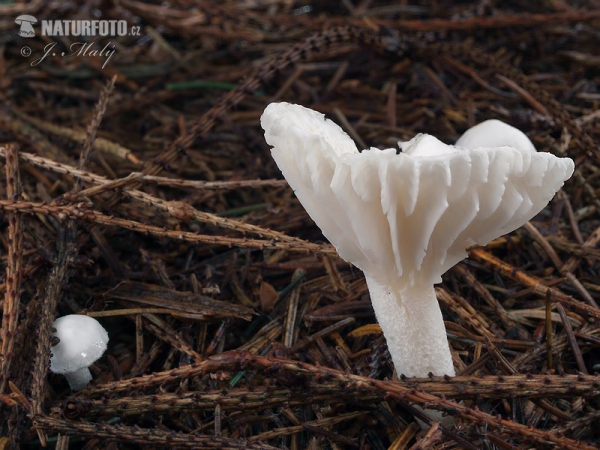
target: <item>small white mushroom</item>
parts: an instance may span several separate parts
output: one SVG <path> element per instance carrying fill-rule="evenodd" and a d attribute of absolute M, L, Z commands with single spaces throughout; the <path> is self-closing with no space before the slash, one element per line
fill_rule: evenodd
<path fill-rule="evenodd" d="M 480 123 L 467 130 L 457 141 L 455 145 L 460 147 L 473 149 L 483 147 L 511 147 L 526 152 L 531 152 L 535 153 L 536 149 L 530 139 L 520 130 L 499 120 L 491 119 Z"/>
<path fill-rule="evenodd" d="M 53 324 L 55 331 L 54 336 L 59 339 L 58 344 L 52 347 L 51 368 L 52 373 L 64 374 L 72 390 L 83 390 L 91 380 L 92 376 L 88 368 L 98 359 L 102 356 L 106 349 L 109 338 L 106 331 L 97 320 L 89 316 L 73 314 L 57 318 Z"/>
<path fill-rule="evenodd" d="M 420 134 L 408 142 L 399 143 L 403 151 L 398 155 L 396 149 L 370 149 L 359 152 L 351 139 L 341 128 L 318 112 L 289 103 L 273 103 L 264 110 L 261 121 L 267 143 L 272 146 L 272 156 L 301 203 L 342 257 L 364 271 L 376 316 L 385 336 L 391 356 L 398 373 L 408 376 L 455 375 L 442 316 L 433 287 L 445 271 L 467 256 L 466 248 L 475 244 L 482 245 L 521 226 L 543 209 L 574 170 L 574 161 L 547 153 L 538 153 L 524 133 L 498 121 L 487 122 L 469 130 L 456 146 L 446 145 L 430 135 Z"/>

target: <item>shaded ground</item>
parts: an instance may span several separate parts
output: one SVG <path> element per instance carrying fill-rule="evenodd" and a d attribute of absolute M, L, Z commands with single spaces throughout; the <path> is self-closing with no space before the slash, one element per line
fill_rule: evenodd
<path fill-rule="evenodd" d="M 413 449 L 597 448 L 599 420 L 600 317 L 598 177 L 600 121 L 598 57 L 600 6 L 597 1 L 499 2 L 399 2 L 189 1 L 149 4 L 126 0 L 118 2 L 28 2 L 0 6 L 2 36 L 0 134 L 2 164 L 7 174 L 0 193 L 3 280 L 0 376 L 0 448 L 140 448 L 208 448 Z M 484 248 L 471 249 L 470 258 L 448 272 L 438 290 L 459 377 L 390 381 L 395 376 L 383 338 L 376 324 L 362 273 L 340 260 L 299 204 L 270 157 L 257 120 L 265 106 L 273 100 L 293 101 L 329 114 L 363 147 L 390 147 L 423 131 L 451 143 L 467 128 L 487 118 L 499 118 L 524 130 L 540 150 L 573 157 L 577 172 L 545 210 L 528 225 Z M 94 383 L 73 396 L 63 376 L 48 374 L 51 328 L 54 317 L 75 312 L 96 316 L 111 334 L 108 354 L 93 366 Z M 128 36 L 42 36 L 42 20 L 125 19 Z M 414 418 L 416 403 L 457 416 L 456 428 L 420 430 Z M 20 37 L 16 17 L 34 15 L 36 37 Z"/>

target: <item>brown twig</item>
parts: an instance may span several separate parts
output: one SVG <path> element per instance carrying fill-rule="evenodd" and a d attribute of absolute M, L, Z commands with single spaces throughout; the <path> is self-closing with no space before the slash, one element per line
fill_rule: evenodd
<path fill-rule="evenodd" d="M 569 323 L 567 315 L 563 307 L 559 302 L 555 306 L 561 318 L 565 332 L 567 336 L 567 340 L 573 352 L 578 368 L 581 373 L 587 374 L 588 372 L 579 347 L 576 340 L 570 323 Z"/>
<path fill-rule="evenodd" d="M 222 217 L 203 211 L 199 211 L 188 204 L 181 202 L 170 202 L 152 196 L 141 191 L 124 189 L 124 193 L 132 198 L 157 208 L 168 213 L 179 220 L 185 221 L 196 220 L 213 225 L 244 232 L 251 232 L 269 238 L 291 243 L 294 247 L 305 246 L 315 248 L 314 244 L 291 237 L 279 232 L 267 229 L 241 221 Z M 26 161 L 57 172 L 72 175 L 81 180 L 102 185 L 108 184 L 115 189 L 128 184 L 127 178 L 113 182 L 103 177 L 46 159 L 29 154 L 20 152 L 19 157 Z M 331 250 L 326 250 L 327 246 L 321 246 L 323 251 L 316 250 L 317 253 L 325 253 L 337 257 L 337 253 Z M 0 147 L 0 156 L 6 156 L 4 148 Z M 245 239 L 233 240 L 241 243 L 249 241 Z M 145 228 L 141 224 L 136 226 L 130 223 L 131 226 Z M 150 227 L 156 232 L 160 234 L 156 227 Z M 181 233 L 182 238 L 188 234 Z M 87 190 L 88 195 L 93 192 Z M 224 245 L 231 245 L 232 241 Z M 223 242 L 228 242 L 226 237 Z M 213 243 L 219 244 L 213 240 Z"/>
<path fill-rule="evenodd" d="M 325 367 L 320 367 L 300 362 L 264 357 L 247 353 L 230 352 L 217 355 L 199 363 L 183 368 L 176 369 L 160 374 L 153 374 L 135 379 L 109 383 L 88 390 L 88 394 L 96 395 L 105 392 L 116 392 L 133 388 L 140 389 L 182 377 L 189 377 L 217 370 L 237 371 L 242 370 L 267 370 L 271 376 L 277 377 L 280 372 L 287 381 L 286 374 L 303 377 L 316 377 L 322 380 L 335 380 L 343 383 L 348 388 L 374 393 L 383 391 L 388 396 L 421 405 L 426 408 L 447 409 L 462 418 L 484 424 L 494 429 L 502 430 L 514 436 L 521 436 L 536 442 L 550 442 L 562 445 L 565 449 L 578 449 L 593 450 L 592 446 L 561 437 L 540 429 L 533 429 L 521 424 L 490 415 L 481 411 L 446 400 L 445 396 L 437 396 L 396 383 L 392 383 L 349 374 Z M 549 385 L 552 379 L 567 385 L 572 380 L 588 381 L 594 385 L 599 386 L 596 377 L 587 377 L 580 375 L 571 378 L 560 377 L 521 375 L 518 382 L 514 379 L 510 380 L 513 387 L 515 382 L 523 389 L 532 380 L 537 380 L 543 387 Z M 466 383 L 475 386 L 481 385 L 479 380 L 474 380 L 469 376 Z M 452 378 L 438 377 L 442 383 L 450 384 Z M 506 380 L 508 377 L 494 377 L 493 384 Z M 592 391 L 588 388 L 588 394 Z"/>
<path fill-rule="evenodd" d="M 237 439 L 190 433 L 181 433 L 162 430 L 158 428 L 146 429 L 139 427 L 132 427 L 120 425 L 110 425 L 102 423 L 94 423 L 53 418 L 44 416 L 39 416 L 34 419 L 34 426 L 40 430 L 51 430 L 56 432 L 108 439 L 133 444 L 167 447 L 192 448 L 211 448 L 229 450 L 239 449 L 272 450 L 277 449 L 262 442 L 253 442 L 243 439 Z"/>
<path fill-rule="evenodd" d="M 8 242 L 6 274 L 5 279 L 5 294 L 2 315 L 2 325 L 0 331 L 1 346 L 0 351 L 0 394 L 4 393 L 8 379 L 9 381 L 14 348 L 15 336 L 18 322 L 22 280 L 23 220 L 21 215 L 17 212 L 7 213 L 8 219 L 8 233 L 7 238 Z M 9 202 L 19 201 L 22 197 L 21 193 L 22 189 L 20 178 L 17 148 L 9 145 L 6 149 L 6 158 L 7 196 Z"/>
<path fill-rule="evenodd" d="M 283 249 L 305 253 L 315 253 L 336 256 L 335 250 L 329 245 L 320 245 L 298 240 L 290 239 L 291 242 L 279 242 L 272 240 L 266 240 L 226 237 L 222 236 L 208 235 L 185 231 L 171 230 L 134 221 L 106 215 L 89 209 L 87 204 L 81 203 L 60 206 L 29 202 L 14 202 L 0 201 L 0 209 L 7 211 L 16 211 L 29 214 L 37 213 L 45 215 L 52 215 L 58 218 L 67 218 L 73 220 L 81 220 L 92 223 L 118 227 L 131 230 L 142 234 L 206 244 L 230 246 L 234 245 L 247 248 L 266 249 Z"/>
<path fill-rule="evenodd" d="M 509 265 L 495 257 L 481 248 L 471 248 L 469 251 L 471 257 L 486 263 L 493 267 L 496 271 L 530 288 L 538 295 L 543 296 L 550 291 L 554 300 L 559 301 L 580 313 L 600 321 L 600 309 L 590 306 L 571 297 L 554 288 L 546 286 L 540 281 L 520 270 Z"/>

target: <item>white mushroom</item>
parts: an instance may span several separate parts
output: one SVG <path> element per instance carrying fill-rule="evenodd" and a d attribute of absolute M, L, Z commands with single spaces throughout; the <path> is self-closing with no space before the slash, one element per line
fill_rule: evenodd
<path fill-rule="evenodd" d="M 496 121 L 474 127 L 459 142 L 460 147 L 446 145 L 430 135 L 420 134 L 408 142 L 400 143 L 402 151 L 399 155 L 396 149 L 370 149 L 359 152 L 350 137 L 338 126 L 316 111 L 286 103 L 273 103 L 264 110 L 261 121 L 267 143 L 272 146 L 272 156 L 303 206 L 344 259 L 361 269 L 365 275 L 373 306 L 398 374 L 423 377 L 431 372 L 436 375 L 455 374 L 444 325 L 434 289 L 444 272 L 467 256 L 466 248 L 475 244 L 485 245 L 491 240 L 518 228 L 544 208 L 574 169 L 573 160 L 536 152 L 526 136 L 514 128 Z M 504 129 L 504 134 L 489 133 L 499 127 Z"/>
<path fill-rule="evenodd" d="M 97 320 L 89 316 L 72 314 L 58 318 L 54 321 L 53 326 L 56 330 L 54 334 L 59 340 L 58 344 L 52 347 L 51 371 L 58 374 L 64 374 L 72 390 L 83 390 L 91 380 L 92 376 L 88 368 L 98 359 L 102 356 L 106 349 L 109 338 L 106 331 Z"/>
<path fill-rule="evenodd" d="M 467 130 L 457 141 L 455 145 L 458 147 L 470 148 L 472 149 L 482 147 L 501 147 L 506 146 L 515 148 L 525 152 L 537 152 L 530 139 L 520 130 L 499 120 L 491 119 L 480 123 Z"/>

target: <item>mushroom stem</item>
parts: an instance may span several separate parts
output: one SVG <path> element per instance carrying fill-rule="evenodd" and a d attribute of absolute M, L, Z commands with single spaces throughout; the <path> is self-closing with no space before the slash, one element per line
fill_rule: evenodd
<path fill-rule="evenodd" d="M 430 374 L 455 376 L 453 364 L 442 315 L 438 304 L 433 285 L 418 285 L 412 286 L 399 280 L 391 286 L 387 286 L 366 275 L 366 280 L 377 319 L 386 339 L 390 354 L 398 374 L 413 377 L 426 377 Z"/>
<path fill-rule="evenodd" d="M 86 367 L 85 367 L 76 371 L 67 373 L 64 374 L 70 386 L 71 390 L 76 391 L 84 389 L 92 379 L 91 371 Z"/>

